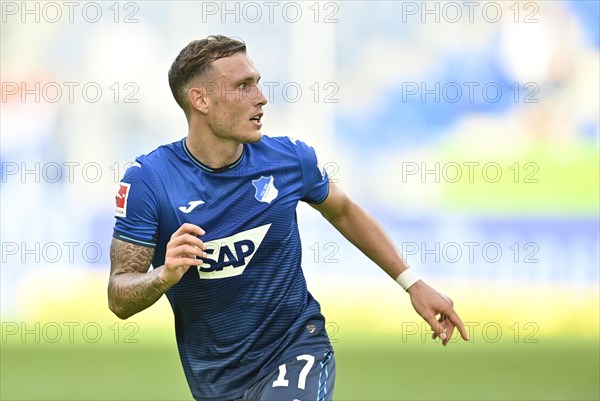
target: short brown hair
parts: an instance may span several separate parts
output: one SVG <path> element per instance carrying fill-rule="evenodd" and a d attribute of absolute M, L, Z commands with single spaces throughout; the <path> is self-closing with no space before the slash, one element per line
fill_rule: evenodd
<path fill-rule="evenodd" d="M 185 48 L 184 47 L 174 61 L 168 73 L 169 84 L 174 98 L 187 115 L 187 94 L 186 87 L 192 80 L 201 76 L 212 68 L 212 62 L 221 58 L 228 57 L 239 52 L 246 52 L 246 44 L 241 40 L 235 39 L 222 35 L 211 35 L 204 39 L 191 41 Z"/>

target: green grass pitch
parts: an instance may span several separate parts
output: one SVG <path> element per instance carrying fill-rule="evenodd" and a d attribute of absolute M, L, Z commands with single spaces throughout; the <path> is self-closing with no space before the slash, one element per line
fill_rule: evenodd
<path fill-rule="evenodd" d="M 445 348 L 433 342 L 401 342 L 399 336 L 368 334 L 354 334 L 336 343 L 337 373 L 335 400 L 594 400 L 600 399 L 599 370 L 600 359 L 597 339 L 557 340 L 540 338 L 538 343 L 516 343 L 505 341 L 494 343 L 454 343 Z M 174 342 L 170 339 L 159 342 L 128 344 L 45 344 L 5 342 L 1 344 L 1 400 L 191 400 Z"/>

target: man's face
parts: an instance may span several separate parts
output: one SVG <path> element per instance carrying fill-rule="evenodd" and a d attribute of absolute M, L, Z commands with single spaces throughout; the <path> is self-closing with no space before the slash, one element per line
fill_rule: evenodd
<path fill-rule="evenodd" d="M 213 62 L 213 69 L 211 77 L 215 84 L 209 91 L 209 108 L 208 115 L 210 127 L 216 136 L 224 140 L 232 140 L 242 143 L 251 143 L 259 141 L 262 135 L 260 131 L 261 127 L 262 107 L 267 101 L 258 85 L 260 76 L 253 63 L 245 53 L 241 52 L 228 57 L 219 59 Z"/>

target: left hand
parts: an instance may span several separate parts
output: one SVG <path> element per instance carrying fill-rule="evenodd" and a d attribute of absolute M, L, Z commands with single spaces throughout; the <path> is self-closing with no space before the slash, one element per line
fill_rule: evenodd
<path fill-rule="evenodd" d="M 433 332 L 432 339 L 438 337 L 442 340 L 442 344 L 446 346 L 452 336 L 455 326 L 465 341 L 469 340 L 467 332 L 462 321 L 453 308 L 453 301 L 448 297 L 440 293 L 425 283 L 421 279 L 411 286 L 408 290 L 412 304 L 415 310 L 430 326 Z"/>

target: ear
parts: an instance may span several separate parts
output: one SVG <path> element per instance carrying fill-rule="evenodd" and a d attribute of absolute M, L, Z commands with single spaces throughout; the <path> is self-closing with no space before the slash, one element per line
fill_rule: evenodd
<path fill-rule="evenodd" d="M 206 90 L 202 85 L 198 87 L 193 87 L 188 90 L 188 100 L 192 108 L 198 111 L 203 114 L 208 114 L 208 94 Z"/>

